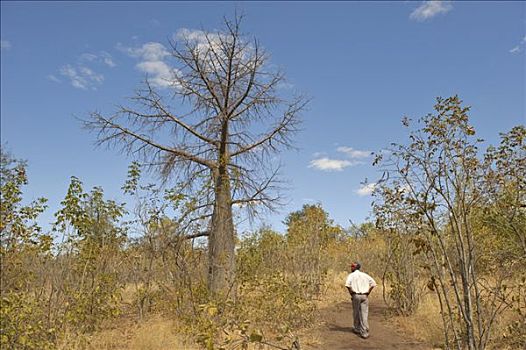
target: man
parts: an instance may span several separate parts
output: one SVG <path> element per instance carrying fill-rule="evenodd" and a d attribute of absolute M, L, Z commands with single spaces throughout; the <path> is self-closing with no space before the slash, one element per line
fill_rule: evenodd
<path fill-rule="evenodd" d="M 360 271 L 361 264 L 357 262 L 353 262 L 351 265 L 351 272 L 348 276 L 345 284 L 352 298 L 354 326 L 352 331 L 365 339 L 369 337 L 368 312 L 368 297 L 372 290 L 377 285 L 373 278 L 367 274 Z"/>

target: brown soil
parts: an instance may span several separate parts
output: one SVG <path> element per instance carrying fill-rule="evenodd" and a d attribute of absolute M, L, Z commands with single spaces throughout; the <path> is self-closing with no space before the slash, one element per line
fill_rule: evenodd
<path fill-rule="evenodd" d="M 313 347 L 308 347 L 308 349 L 317 350 L 385 350 L 393 349 L 402 350 L 430 350 L 432 347 L 423 343 L 410 338 L 397 331 L 394 325 L 390 324 L 387 316 L 387 309 L 385 305 L 381 304 L 377 301 L 371 301 L 369 312 L 370 337 L 367 339 L 362 339 L 350 330 L 353 324 L 352 311 L 352 304 L 349 302 L 341 302 L 328 308 L 321 310 L 321 317 L 324 322 L 320 325 L 318 337 L 321 344 Z"/>

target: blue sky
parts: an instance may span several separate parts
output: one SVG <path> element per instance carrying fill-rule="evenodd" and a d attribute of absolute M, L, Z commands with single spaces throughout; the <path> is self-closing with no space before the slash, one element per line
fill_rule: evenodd
<path fill-rule="evenodd" d="M 220 28 L 223 15 L 231 18 L 236 10 L 245 14 L 244 31 L 256 37 L 270 54 L 272 63 L 283 68 L 292 87 L 313 98 L 304 116 L 303 130 L 296 138 L 297 151 L 281 153 L 284 179 L 289 180 L 288 203 L 280 212 L 262 219 L 281 231 L 285 215 L 307 203 L 320 202 L 337 223 L 348 227 L 348 219 L 361 223 L 369 215 L 371 198 L 359 184 L 366 178 L 373 183 L 379 176 L 366 153 L 407 139 L 399 120 L 404 116 L 417 118 L 431 112 L 436 97 L 457 94 L 472 108 L 471 117 L 479 136 L 493 144 L 498 143 L 498 133 L 526 121 L 526 2 L 187 2 L 11 2 L 1 1 L 1 140 L 16 157 L 28 160 L 30 183 L 25 192 L 27 200 L 45 195 L 51 208 L 40 218 L 46 228 L 66 191 L 70 176 L 78 176 L 87 188 L 101 185 L 110 198 L 125 201 L 120 191 L 130 159 L 112 150 L 94 147 L 95 136 L 82 130 L 76 117 L 86 117 L 90 111 L 110 112 L 136 89 L 146 73 L 153 78 L 162 78 L 168 67 L 163 55 L 168 39 L 181 30 L 212 30 Z"/>

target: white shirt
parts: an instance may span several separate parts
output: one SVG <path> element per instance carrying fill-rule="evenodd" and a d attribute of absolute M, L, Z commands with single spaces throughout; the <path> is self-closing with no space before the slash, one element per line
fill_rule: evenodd
<path fill-rule="evenodd" d="M 353 292 L 362 294 L 368 292 L 371 287 L 376 287 L 376 283 L 372 277 L 367 274 L 360 271 L 360 270 L 356 270 L 347 276 L 345 286 L 351 288 Z"/>

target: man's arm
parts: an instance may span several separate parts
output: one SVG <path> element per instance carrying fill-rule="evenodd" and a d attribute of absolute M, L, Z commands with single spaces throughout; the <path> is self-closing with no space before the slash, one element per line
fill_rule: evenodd
<path fill-rule="evenodd" d="M 351 275 L 348 275 L 348 276 L 345 283 L 345 287 L 346 287 L 348 291 L 351 296 L 355 293 L 354 292 L 351 287 Z"/>
<path fill-rule="evenodd" d="M 368 276 L 369 278 L 369 289 L 367 293 L 367 295 L 369 295 L 376 285 L 377 285 L 375 281 L 372 277 Z"/>

